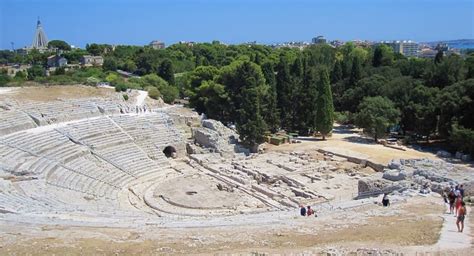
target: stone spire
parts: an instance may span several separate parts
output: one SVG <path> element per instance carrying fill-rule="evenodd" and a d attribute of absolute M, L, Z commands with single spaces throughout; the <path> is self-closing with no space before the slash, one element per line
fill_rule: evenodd
<path fill-rule="evenodd" d="M 36 31 L 35 34 L 32 45 L 32 48 L 38 48 L 36 49 L 43 48 L 47 48 L 48 42 L 46 35 L 41 25 L 39 18 L 38 18 Z"/>

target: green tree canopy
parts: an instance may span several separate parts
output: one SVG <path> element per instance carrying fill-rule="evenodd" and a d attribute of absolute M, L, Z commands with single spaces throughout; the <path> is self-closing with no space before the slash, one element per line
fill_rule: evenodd
<path fill-rule="evenodd" d="M 238 132 L 243 143 L 255 149 L 255 146 L 262 142 L 264 133 L 267 127 L 262 115 L 262 102 L 268 91 L 268 85 L 266 85 L 264 77 L 260 67 L 256 64 L 249 61 L 237 61 L 226 67 L 222 71 L 219 80 L 227 89 L 229 97 L 229 112 L 235 119 Z"/>
<path fill-rule="evenodd" d="M 169 59 L 165 59 L 160 65 L 158 69 L 158 75 L 161 77 L 171 85 L 175 85 L 174 70 L 173 65 L 171 61 Z"/>
<path fill-rule="evenodd" d="M 66 42 L 62 40 L 52 40 L 48 42 L 48 48 L 54 48 L 65 51 L 69 51 L 71 50 L 71 46 Z"/>
<path fill-rule="evenodd" d="M 372 63 L 373 66 L 376 67 L 383 66 L 392 65 L 393 59 L 394 57 L 392 48 L 384 44 L 380 44 L 375 47 L 374 52 Z"/>
<path fill-rule="evenodd" d="M 374 97 L 366 97 L 359 106 L 355 117 L 356 123 L 359 127 L 363 128 L 365 132 L 374 137 L 376 142 L 379 138 L 384 136 L 389 126 L 396 124 L 399 118 L 400 113 L 395 107 L 393 103 L 389 99 L 379 96 Z"/>

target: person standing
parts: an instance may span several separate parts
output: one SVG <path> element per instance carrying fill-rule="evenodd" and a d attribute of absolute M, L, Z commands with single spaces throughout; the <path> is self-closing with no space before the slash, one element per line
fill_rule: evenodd
<path fill-rule="evenodd" d="M 300 215 L 302 216 L 306 216 L 306 207 L 305 209 L 304 205 L 300 205 Z"/>
<path fill-rule="evenodd" d="M 455 216 L 459 215 L 459 211 L 462 206 L 462 203 L 464 203 L 460 193 L 459 194 L 456 198 L 455 205 Z"/>
<path fill-rule="evenodd" d="M 390 202 L 388 196 L 387 192 L 386 194 L 385 192 L 382 200 L 382 204 L 385 208 L 386 207 L 390 206 Z"/>
<path fill-rule="evenodd" d="M 462 199 L 464 198 L 464 189 L 462 183 L 459 188 L 459 189 Z"/>
<path fill-rule="evenodd" d="M 448 194 L 448 198 L 450 210 L 450 214 L 453 214 L 454 212 L 454 206 L 456 198 L 455 193 L 454 195 L 454 190 L 451 189 Z"/>
<path fill-rule="evenodd" d="M 467 213 L 467 212 L 464 200 L 463 202 L 462 200 L 461 205 L 461 206 L 458 212 L 458 214 L 456 224 L 459 232 L 463 232 L 464 226 L 464 222 L 465 216 Z"/>

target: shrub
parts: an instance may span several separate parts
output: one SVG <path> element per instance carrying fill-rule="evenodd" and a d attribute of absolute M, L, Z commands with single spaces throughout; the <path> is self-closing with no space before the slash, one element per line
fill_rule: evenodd
<path fill-rule="evenodd" d="M 54 75 L 64 75 L 66 72 L 64 67 L 60 67 L 58 68 L 54 71 Z"/>
<path fill-rule="evenodd" d="M 123 99 L 126 101 L 128 101 L 129 97 L 127 94 L 123 94 Z"/>
<path fill-rule="evenodd" d="M 179 91 L 177 87 L 172 86 L 168 85 L 169 86 L 163 86 L 160 91 L 164 102 L 169 104 L 173 103 L 175 99 L 179 96 Z"/>
<path fill-rule="evenodd" d="M 7 74 L 0 74 L 0 87 L 6 86 L 8 82 L 10 82 L 11 79 L 10 78 Z"/>
<path fill-rule="evenodd" d="M 90 85 L 93 86 L 97 85 L 100 81 L 100 80 L 94 77 L 88 77 L 86 81 L 86 85 Z"/>
<path fill-rule="evenodd" d="M 474 156 L 474 130 L 471 129 L 467 129 L 461 126 L 459 126 L 455 124 L 452 128 L 452 131 L 449 138 L 452 146 L 457 150 L 455 151 L 460 151 L 466 153 L 468 153 L 472 156 Z"/>
<path fill-rule="evenodd" d="M 115 91 L 118 92 L 125 92 L 128 88 L 126 84 L 124 83 L 117 83 L 115 86 Z"/>
<path fill-rule="evenodd" d="M 155 87 L 148 87 L 148 95 L 150 98 L 157 99 L 160 97 L 160 91 Z"/>
<path fill-rule="evenodd" d="M 334 118 L 335 122 L 339 123 L 340 124 L 347 124 L 351 123 L 350 112 L 346 111 L 342 112 L 334 112 Z"/>

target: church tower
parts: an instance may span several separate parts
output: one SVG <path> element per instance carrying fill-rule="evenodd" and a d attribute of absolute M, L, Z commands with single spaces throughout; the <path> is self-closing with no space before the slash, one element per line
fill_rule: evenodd
<path fill-rule="evenodd" d="M 35 34 L 31 48 L 42 49 L 46 49 L 48 45 L 48 41 L 45 33 L 43 29 L 40 21 L 38 17 L 36 32 L 35 33 Z"/>

